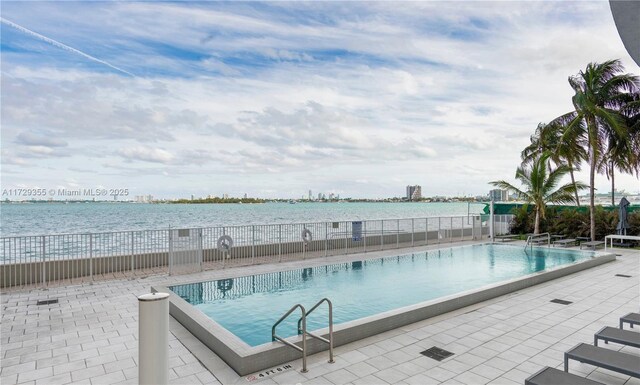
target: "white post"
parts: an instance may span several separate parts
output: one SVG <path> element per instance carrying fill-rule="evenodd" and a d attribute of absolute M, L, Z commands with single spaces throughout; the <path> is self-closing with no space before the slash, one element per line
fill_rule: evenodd
<path fill-rule="evenodd" d="M 165 293 L 152 293 L 139 296 L 139 346 L 138 351 L 139 357 L 138 361 L 139 369 L 139 384 L 144 385 L 163 385 L 168 384 L 168 349 L 169 327 L 169 294 Z"/>
<path fill-rule="evenodd" d="M 493 198 L 490 202 L 490 207 L 489 230 L 491 241 L 494 242 L 494 203 Z"/>

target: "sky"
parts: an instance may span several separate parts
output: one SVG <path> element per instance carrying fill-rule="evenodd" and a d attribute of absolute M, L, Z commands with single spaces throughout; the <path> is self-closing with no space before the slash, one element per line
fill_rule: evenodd
<path fill-rule="evenodd" d="M 3 2 L 0 27 L 2 189 L 127 189 L 130 196 L 149 194 L 159 198 L 221 195 L 267 198 L 300 198 L 310 190 L 343 197 L 374 198 L 404 196 L 406 185 L 422 185 L 423 196 L 486 195 L 494 179 L 513 181 L 521 152 L 538 125 L 572 110 L 571 89 L 566 79 L 591 63 L 620 58 L 628 73 L 640 74 L 640 69 L 628 55 L 615 28 L 608 2 L 334 2 Z M 616 188 L 640 193 L 640 182 L 632 175 L 616 175 Z M 610 192 L 610 182 L 601 174 L 595 179 L 598 192 Z M 587 165 L 577 178 L 588 183 Z"/>

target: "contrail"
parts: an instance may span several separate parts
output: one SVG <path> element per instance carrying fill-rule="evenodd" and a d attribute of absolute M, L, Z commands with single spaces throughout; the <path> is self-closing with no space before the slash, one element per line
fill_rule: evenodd
<path fill-rule="evenodd" d="M 133 74 L 125 70 L 115 66 L 105 61 L 92 56 L 85 53 L 81 51 L 64 44 L 35 32 L 10 21 L 4 18 L 0 17 L 0 22 L 12 27 L 24 33 L 46 42 L 52 45 L 70 52 L 78 54 L 90 60 L 100 63 L 125 74 L 135 77 Z"/>

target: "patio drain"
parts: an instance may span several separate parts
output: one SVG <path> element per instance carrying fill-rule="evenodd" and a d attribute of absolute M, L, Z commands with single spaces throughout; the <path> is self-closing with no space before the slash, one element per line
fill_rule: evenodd
<path fill-rule="evenodd" d="M 455 354 L 453 353 L 445 350 L 434 346 L 434 347 L 428 349 L 419 353 L 425 356 L 433 359 L 437 361 L 441 361 L 446 358 Z"/>
<path fill-rule="evenodd" d="M 622 274 L 615 274 L 615 276 L 619 277 L 630 278 L 633 276 Z"/>
<path fill-rule="evenodd" d="M 45 305 L 54 304 L 58 303 L 58 299 L 50 299 L 46 300 L 39 300 L 37 301 L 37 305 Z"/>
<path fill-rule="evenodd" d="M 554 299 L 549 302 L 565 305 L 568 305 L 574 302 L 558 299 Z"/>

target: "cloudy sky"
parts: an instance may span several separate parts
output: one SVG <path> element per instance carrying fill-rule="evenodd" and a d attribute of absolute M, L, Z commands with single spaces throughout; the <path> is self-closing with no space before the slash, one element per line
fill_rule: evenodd
<path fill-rule="evenodd" d="M 607 2 L 293 2 L 128 3 L 124 2 L 3 2 L 1 30 L 2 162 L 2 189 L 26 187 L 55 188 L 128 188 L 132 195 L 149 194 L 159 197 L 218 195 L 299 198 L 309 190 L 355 197 L 402 196 L 406 184 L 421 184 L 425 195 L 485 195 L 492 179 L 513 179 L 520 153 L 539 122 L 545 122 L 571 110 L 571 90 L 566 79 L 593 61 L 620 58 L 628 72 L 640 73 L 619 39 Z M 637 178 L 618 175 L 617 186 L 637 193 L 640 188 Z M 599 192 L 611 191 L 606 176 L 596 178 Z"/>

